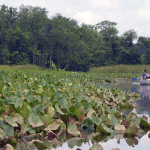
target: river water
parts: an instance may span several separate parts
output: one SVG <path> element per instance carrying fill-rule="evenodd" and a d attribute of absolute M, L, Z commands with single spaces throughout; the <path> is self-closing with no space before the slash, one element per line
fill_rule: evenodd
<path fill-rule="evenodd" d="M 105 87 L 110 88 L 117 88 L 124 91 L 129 91 L 130 89 L 133 93 L 134 92 L 142 93 L 142 98 L 141 98 L 136 101 L 135 100 L 135 105 L 139 104 L 140 106 L 141 107 L 123 111 L 124 115 L 128 115 L 131 111 L 136 113 L 139 117 L 142 117 L 144 115 L 147 117 L 149 122 L 150 122 L 150 85 L 140 85 L 138 80 L 133 82 L 131 81 L 133 80 L 129 79 L 124 82 L 116 84 L 112 84 L 104 85 Z M 100 142 L 99 143 L 103 148 L 103 150 L 110 150 L 114 148 L 118 148 L 121 150 L 142 150 L 140 149 L 146 150 L 150 150 L 150 140 L 148 137 L 148 133 L 143 136 L 139 139 L 135 137 L 126 139 L 122 137 L 118 136 L 120 135 L 114 137 L 114 138 L 108 140 L 108 138 L 107 138 Z M 76 146 L 76 144 L 73 148 L 71 147 L 70 149 L 68 142 L 63 143 L 62 146 L 55 148 L 57 149 L 53 148 L 50 150 L 89 150 L 93 145 L 91 140 L 84 142 L 79 146 Z"/>

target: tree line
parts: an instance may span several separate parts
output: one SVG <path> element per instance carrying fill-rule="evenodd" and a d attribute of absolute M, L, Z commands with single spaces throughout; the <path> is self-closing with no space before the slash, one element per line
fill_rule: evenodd
<path fill-rule="evenodd" d="M 95 25 L 90 25 L 86 24 L 78 25 L 77 21 L 71 18 L 64 17 L 60 14 L 55 15 L 50 18 L 48 16 L 48 12 L 46 8 L 36 7 L 21 5 L 19 9 L 2 5 L 0 7 L 0 65 L 11 65 L 15 64 L 19 65 L 26 64 L 33 64 L 41 66 L 44 68 L 52 68 L 54 62 L 57 69 L 61 69 L 79 71 L 88 71 L 90 67 L 95 67 L 112 65 L 121 64 L 150 64 L 150 38 L 148 37 L 138 36 L 136 31 L 132 29 L 127 31 L 121 36 L 118 35 L 119 32 L 116 27 L 117 23 L 105 20 Z M 134 43 L 134 40 L 137 40 L 137 43 Z"/>

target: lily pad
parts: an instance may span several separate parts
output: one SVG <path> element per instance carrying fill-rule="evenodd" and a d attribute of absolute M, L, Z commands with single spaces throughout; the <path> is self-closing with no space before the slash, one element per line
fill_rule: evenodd
<path fill-rule="evenodd" d="M 11 146 L 13 145 L 8 144 L 5 145 L 5 150 L 13 150 L 15 149 Z"/>
<path fill-rule="evenodd" d="M 18 124 L 13 120 L 14 119 L 9 116 L 4 116 L 7 123 L 8 122 L 11 126 L 16 127 L 18 127 Z"/>
<path fill-rule="evenodd" d="M 80 132 L 75 124 L 71 123 L 70 122 L 67 130 L 68 132 L 69 133 L 75 136 L 79 136 L 80 134 Z"/>
<path fill-rule="evenodd" d="M 117 125 L 113 128 L 117 131 L 125 131 L 126 129 L 124 125 L 121 125 L 119 124 Z"/>
<path fill-rule="evenodd" d="M 150 124 L 148 122 L 141 118 L 140 125 L 142 127 L 146 128 L 150 128 Z"/>
<path fill-rule="evenodd" d="M 32 127 L 39 127 L 44 125 L 44 124 L 40 119 L 40 117 L 35 115 L 35 113 L 34 115 L 33 113 L 29 115 L 28 120 L 30 125 L 32 125 Z"/>
<path fill-rule="evenodd" d="M 94 128 L 94 124 L 92 120 L 93 119 L 87 118 L 86 118 L 83 123 L 82 122 L 81 128 L 85 128 L 84 127 L 87 129 L 88 128 Z"/>
<path fill-rule="evenodd" d="M 103 147 L 99 144 L 95 144 L 88 150 L 103 150 Z"/>
<path fill-rule="evenodd" d="M 101 132 L 105 134 L 114 133 L 117 131 L 112 130 L 104 125 L 102 122 L 99 127 L 98 125 L 96 129 L 98 132 Z"/>
<path fill-rule="evenodd" d="M 53 122 L 55 123 L 51 124 L 44 129 L 47 131 L 56 130 L 60 127 L 60 123 L 58 122 Z"/>
<path fill-rule="evenodd" d="M 7 137 L 4 131 L 0 128 L 0 140 L 2 140 L 6 138 L 7 138 Z"/>

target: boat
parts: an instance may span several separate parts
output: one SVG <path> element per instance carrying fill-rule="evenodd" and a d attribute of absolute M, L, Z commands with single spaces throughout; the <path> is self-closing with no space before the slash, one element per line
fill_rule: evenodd
<path fill-rule="evenodd" d="M 150 85 L 150 79 L 146 79 L 146 80 L 142 78 L 140 80 L 140 84 L 143 85 Z"/>

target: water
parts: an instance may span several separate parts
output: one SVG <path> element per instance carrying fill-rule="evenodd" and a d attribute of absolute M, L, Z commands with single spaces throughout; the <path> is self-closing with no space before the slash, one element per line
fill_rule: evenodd
<path fill-rule="evenodd" d="M 139 80 L 132 82 L 132 80 L 130 79 L 125 82 L 116 84 L 111 84 L 105 85 L 105 87 L 110 88 L 117 88 L 124 91 L 130 91 L 140 93 L 142 94 L 142 98 L 138 99 L 139 100 L 135 101 L 135 105 L 139 104 L 141 106 L 138 108 L 136 108 L 124 111 L 122 112 L 126 115 L 128 115 L 131 111 L 136 113 L 139 117 L 142 117 L 144 115 L 147 117 L 149 122 L 150 122 L 150 85 L 140 85 L 138 81 Z M 145 135 L 138 139 L 137 137 L 129 138 L 124 138 L 119 135 L 117 135 L 109 139 L 108 137 L 104 138 L 104 140 L 98 143 L 103 147 L 103 150 L 110 150 L 114 148 L 118 148 L 121 150 L 142 150 L 140 149 L 149 150 L 150 148 L 150 140 L 148 137 L 149 132 L 148 131 Z M 76 146 L 79 144 L 74 144 L 74 146 L 67 146 L 70 144 L 67 142 L 63 143 L 63 144 L 55 149 L 55 148 L 50 149 L 53 150 L 86 150 L 90 149 L 93 145 L 94 144 L 90 138 L 89 139 L 89 140 L 82 142 L 83 143 L 79 145 L 81 146 Z M 88 139 L 88 136 L 86 138 Z"/>

